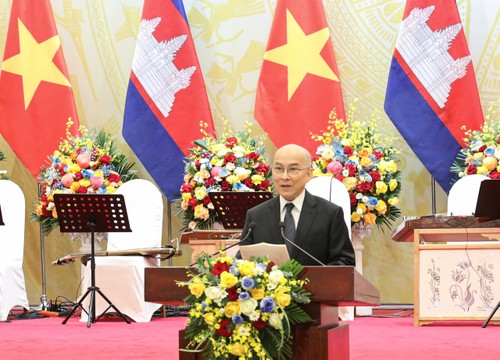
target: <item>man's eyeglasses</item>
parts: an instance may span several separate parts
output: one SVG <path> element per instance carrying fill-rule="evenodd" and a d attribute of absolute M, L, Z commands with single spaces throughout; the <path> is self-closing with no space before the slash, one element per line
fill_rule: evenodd
<path fill-rule="evenodd" d="M 304 168 L 292 167 L 288 169 L 286 169 L 280 166 L 274 166 L 272 169 L 273 174 L 281 175 L 285 173 L 286 172 L 290 175 L 296 175 L 301 171 L 309 169 L 309 167 Z"/>

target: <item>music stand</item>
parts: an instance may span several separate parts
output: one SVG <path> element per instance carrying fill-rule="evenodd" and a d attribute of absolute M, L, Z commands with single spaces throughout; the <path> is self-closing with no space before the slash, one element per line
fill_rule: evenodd
<path fill-rule="evenodd" d="M 273 197 L 272 193 L 263 191 L 255 192 L 241 192 L 222 191 L 218 192 L 209 192 L 209 196 L 217 214 L 225 230 L 226 229 L 243 229 L 247 211 L 251 208 Z"/>
<path fill-rule="evenodd" d="M 488 220 L 495 220 L 500 218 L 500 180 L 493 180 L 489 179 L 481 182 L 476 208 L 474 216 L 484 218 Z M 485 328 L 493 317 L 496 312 L 500 307 L 500 300 L 489 316 L 487 320 L 483 323 L 482 328 Z"/>
<path fill-rule="evenodd" d="M 65 324 L 76 310 L 80 308 L 88 314 L 87 328 L 100 319 L 100 318 L 108 309 L 113 308 L 119 316 L 130 325 L 130 320 L 123 315 L 119 310 L 103 293 L 96 285 L 95 280 L 95 253 L 94 236 L 95 232 L 131 232 L 127 214 L 124 196 L 115 194 L 54 194 L 54 201 L 58 217 L 61 232 L 91 232 L 91 251 L 89 260 L 91 268 L 91 285 L 66 317 L 62 323 Z M 95 297 L 96 291 L 109 304 L 108 308 L 96 319 L 95 312 Z M 89 311 L 85 310 L 82 304 L 84 300 L 90 294 Z"/>

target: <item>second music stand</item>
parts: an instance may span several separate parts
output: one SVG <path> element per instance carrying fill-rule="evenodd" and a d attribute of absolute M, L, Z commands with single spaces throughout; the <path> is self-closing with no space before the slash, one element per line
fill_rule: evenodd
<path fill-rule="evenodd" d="M 62 324 L 65 324 L 77 309 L 80 308 L 88 314 L 87 328 L 96 322 L 102 315 L 102 314 L 96 319 L 95 312 L 96 291 L 110 305 L 103 313 L 104 314 L 108 309 L 113 308 L 119 316 L 130 325 L 130 320 L 122 314 L 119 310 L 103 293 L 96 285 L 95 280 L 95 253 L 94 236 L 95 232 L 131 232 L 125 204 L 124 195 L 110 194 L 54 194 L 54 201 L 58 217 L 61 232 L 91 232 L 91 253 L 89 258 L 91 269 L 91 285 L 66 317 Z M 82 304 L 84 300 L 90 294 L 89 311 L 85 310 Z"/>

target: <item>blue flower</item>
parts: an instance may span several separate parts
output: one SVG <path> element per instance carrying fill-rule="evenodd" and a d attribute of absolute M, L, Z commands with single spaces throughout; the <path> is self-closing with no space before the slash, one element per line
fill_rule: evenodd
<path fill-rule="evenodd" d="M 88 169 L 83 169 L 85 170 L 81 170 L 83 171 L 81 172 L 84 178 L 89 179 L 93 176 L 94 172 L 93 171 Z"/>
<path fill-rule="evenodd" d="M 484 150 L 484 154 L 487 155 L 494 156 L 496 151 L 495 147 L 490 146 L 488 147 Z"/>
<path fill-rule="evenodd" d="M 237 325 L 240 324 L 242 324 L 244 321 L 243 317 L 240 315 L 234 315 L 232 318 L 232 322 Z"/>
<path fill-rule="evenodd" d="M 219 171 L 219 176 L 222 177 L 227 177 L 229 174 L 229 172 L 225 167 L 223 168 Z"/>
<path fill-rule="evenodd" d="M 246 292 L 241 292 L 238 297 L 239 300 L 244 301 L 249 299 L 250 295 L 249 293 L 245 291 Z"/>
<path fill-rule="evenodd" d="M 236 266 L 232 265 L 231 267 L 230 265 L 229 272 L 232 274 L 236 276 L 239 276 L 240 274 L 239 268 Z"/>
<path fill-rule="evenodd" d="M 367 201 L 366 204 L 371 207 L 374 207 L 378 205 L 378 199 L 376 197 L 370 196 L 369 196 Z"/>
<path fill-rule="evenodd" d="M 244 276 L 241 281 L 241 285 L 243 289 L 248 290 L 253 289 L 255 286 L 255 280 L 250 276 Z"/>
<path fill-rule="evenodd" d="M 273 299 L 269 297 L 264 297 L 260 302 L 260 310 L 263 312 L 270 313 L 274 311 L 275 307 L 275 303 Z"/>

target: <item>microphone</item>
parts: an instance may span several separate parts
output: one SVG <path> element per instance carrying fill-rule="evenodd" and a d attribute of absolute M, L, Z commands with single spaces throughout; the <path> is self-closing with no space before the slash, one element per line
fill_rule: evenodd
<path fill-rule="evenodd" d="M 239 241 L 220 250 L 212 254 L 211 255 L 211 256 L 215 256 L 222 252 L 223 252 L 242 243 L 247 240 L 247 239 L 255 228 L 256 227 L 256 223 L 255 222 L 251 222 L 249 225 L 249 228 L 247 234 Z M 195 265 L 198 262 L 195 262 L 189 265 L 190 267 Z"/>
<path fill-rule="evenodd" d="M 281 234 L 284 240 L 300 250 L 302 252 L 318 263 L 323 266 L 327 266 L 326 265 L 311 254 L 286 237 L 285 238 L 284 232 L 285 224 L 283 221 L 279 223 Z"/>

